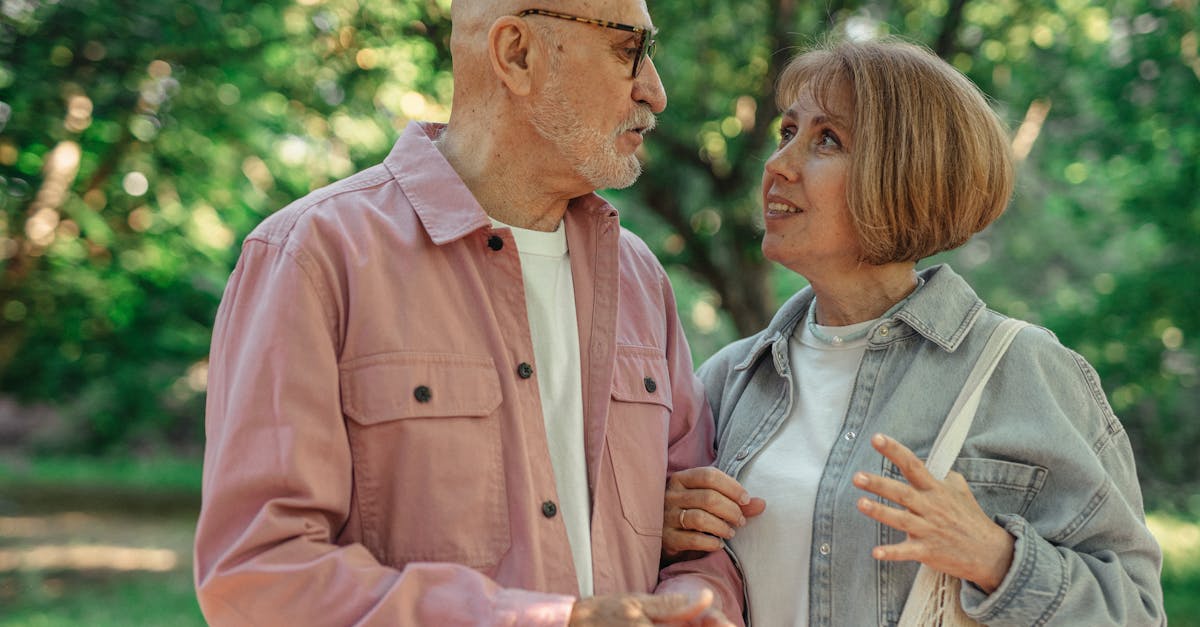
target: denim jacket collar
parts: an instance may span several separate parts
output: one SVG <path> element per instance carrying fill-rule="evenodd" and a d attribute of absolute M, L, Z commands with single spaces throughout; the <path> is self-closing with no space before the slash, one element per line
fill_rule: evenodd
<path fill-rule="evenodd" d="M 960 345 L 985 308 L 985 304 L 962 278 L 945 264 L 938 264 L 918 272 L 926 283 L 891 318 L 881 321 L 869 334 L 871 347 L 881 347 L 910 335 L 911 333 L 894 333 L 886 336 L 875 333 L 877 329 L 892 321 L 901 321 L 910 329 L 948 352 L 954 352 Z M 797 325 L 803 320 L 814 297 L 811 287 L 806 286 L 789 299 L 779 310 L 740 363 L 734 366 L 735 370 L 745 370 L 760 359 L 764 351 L 771 347 L 775 369 L 785 376 L 789 370 L 786 340 L 792 336 Z"/>

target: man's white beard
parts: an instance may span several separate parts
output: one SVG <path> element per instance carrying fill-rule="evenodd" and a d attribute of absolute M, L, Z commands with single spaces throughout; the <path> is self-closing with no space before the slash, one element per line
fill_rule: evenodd
<path fill-rule="evenodd" d="M 634 153 L 624 157 L 617 152 L 616 143 L 620 135 L 631 128 L 652 127 L 654 123 L 652 113 L 640 114 L 606 136 L 597 130 L 587 128 L 563 94 L 557 79 L 547 87 L 547 95 L 534 106 L 531 121 L 538 134 L 553 144 L 573 165 L 577 173 L 588 181 L 596 189 L 620 189 L 630 186 L 641 174 L 642 166 Z M 647 117 L 651 118 L 649 124 L 639 124 Z"/>

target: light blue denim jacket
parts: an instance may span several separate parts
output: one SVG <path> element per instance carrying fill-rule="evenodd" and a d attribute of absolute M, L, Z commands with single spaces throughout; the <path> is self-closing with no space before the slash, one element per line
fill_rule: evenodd
<path fill-rule="evenodd" d="M 965 476 L 982 508 L 1016 538 L 1014 561 L 1000 587 L 989 596 L 971 584 L 963 584 L 963 608 L 976 620 L 991 625 L 1165 625 L 1160 578 L 1161 550 L 1145 525 L 1141 495 L 1128 436 L 1107 402 L 1094 368 L 1044 329 L 1033 327 L 1022 330 L 988 382 L 974 423 L 954 469 Z M 840 434 L 830 453 L 816 496 L 809 582 L 810 624 L 845 626 L 892 625 L 897 622 L 918 567 L 916 562 L 883 562 L 870 557 L 872 546 L 902 542 L 904 534 L 871 520 L 856 510 L 854 501 L 864 493 L 851 486 L 851 475 L 860 470 L 901 478 L 899 471 L 869 445 L 871 433 L 890 434 L 925 459 L 944 419 L 988 337 L 1004 316 L 987 309 L 966 282 L 947 266 L 939 265 L 920 272 L 926 283 L 898 310 L 872 328 Z M 793 403 L 788 345 L 814 297 L 807 287 L 788 300 L 764 331 L 726 347 L 699 368 L 717 423 L 718 467 L 735 478 L 778 429 Z"/>

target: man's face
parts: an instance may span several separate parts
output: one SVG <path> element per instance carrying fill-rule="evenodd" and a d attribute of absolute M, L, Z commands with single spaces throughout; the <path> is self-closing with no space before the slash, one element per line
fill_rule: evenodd
<path fill-rule="evenodd" d="M 644 134 L 655 126 L 655 114 L 665 109 L 666 97 L 656 69 L 650 59 L 644 60 L 637 78 L 631 78 L 633 56 L 640 35 L 576 22 L 549 23 L 561 45 L 545 47 L 550 56 L 550 75 L 531 111 L 531 123 L 539 134 L 557 148 L 558 155 L 595 189 L 628 187 L 642 172 L 636 153 Z M 605 2 L 604 14 L 587 17 L 650 27 L 649 16 L 640 2 Z"/>

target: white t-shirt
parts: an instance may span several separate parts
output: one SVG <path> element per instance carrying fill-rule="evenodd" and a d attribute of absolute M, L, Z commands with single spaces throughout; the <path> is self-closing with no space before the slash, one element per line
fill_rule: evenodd
<path fill-rule="evenodd" d="M 867 345 L 865 337 L 835 346 L 820 340 L 801 322 L 789 347 L 793 401 L 790 412 L 771 439 L 745 466 L 739 479 L 750 494 L 764 498 L 769 505 L 762 514 L 750 520 L 729 543 L 743 569 L 752 618 L 756 625 L 779 626 L 808 626 L 809 613 L 808 584 L 814 510 L 817 489 L 828 455 L 841 432 L 856 375 Z M 824 336 L 848 336 L 877 322 L 874 320 L 843 327 L 818 327 Z"/>
<path fill-rule="evenodd" d="M 494 225 L 511 229 L 521 262 L 526 304 L 534 353 L 534 371 L 537 381 L 558 498 L 558 510 L 565 525 L 574 561 L 580 595 L 586 597 L 593 595 L 593 587 L 590 524 L 590 503 L 584 443 L 580 353 L 573 285 L 565 230 L 561 223 L 555 232 L 544 232 L 518 228 L 493 220 Z"/>

